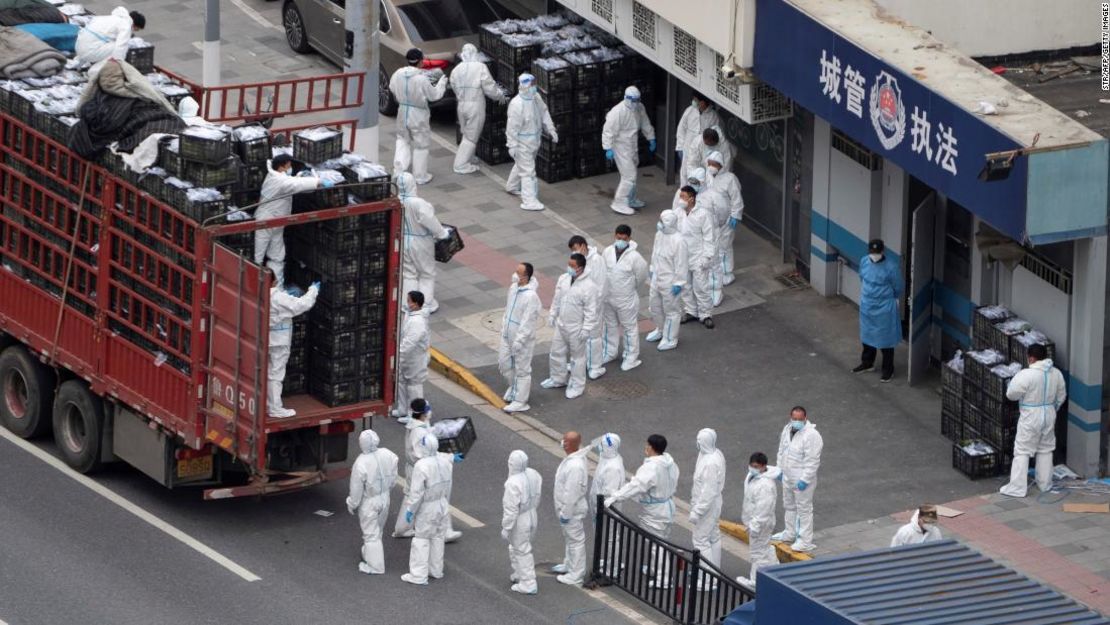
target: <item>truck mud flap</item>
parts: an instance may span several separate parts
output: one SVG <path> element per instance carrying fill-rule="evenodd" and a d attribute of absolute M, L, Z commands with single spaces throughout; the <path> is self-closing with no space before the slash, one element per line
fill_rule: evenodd
<path fill-rule="evenodd" d="M 340 467 L 328 470 L 288 473 L 282 474 L 280 479 L 274 480 L 267 477 L 254 477 L 248 485 L 207 489 L 204 492 L 204 500 L 226 499 L 249 496 L 262 496 L 284 494 L 300 490 L 315 485 L 348 477 L 351 471 L 350 467 Z"/>

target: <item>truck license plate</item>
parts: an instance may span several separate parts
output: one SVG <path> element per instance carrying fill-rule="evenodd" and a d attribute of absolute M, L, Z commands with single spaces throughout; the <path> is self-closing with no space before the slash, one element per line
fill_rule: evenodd
<path fill-rule="evenodd" d="M 209 455 L 195 458 L 179 460 L 177 462 L 177 479 L 185 479 L 199 477 L 211 477 L 213 470 L 213 456 Z"/>

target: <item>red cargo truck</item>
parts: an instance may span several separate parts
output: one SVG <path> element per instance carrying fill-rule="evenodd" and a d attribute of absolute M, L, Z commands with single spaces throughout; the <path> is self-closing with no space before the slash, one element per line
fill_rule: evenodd
<path fill-rule="evenodd" d="M 0 379 L 0 424 L 25 439 L 52 432 L 62 458 L 74 469 L 88 473 L 107 461 L 124 460 L 166 486 L 203 485 L 208 499 L 286 492 L 345 476 L 349 436 L 358 423 L 386 412 L 393 399 L 400 251 L 401 204 L 396 198 L 294 215 L 264 222 L 198 223 L 97 164 L 85 161 L 21 120 L 0 113 Z M 222 244 L 221 239 L 265 227 L 285 226 L 287 238 L 297 228 L 319 221 L 363 219 L 388 228 L 385 331 L 375 399 L 331 408 L 308 394 L 283 398 L 286 406 L 296 409 L 295 417 L 274 420 L 267 416 L 266 385 L 270 291 L 274 275 Z"/>

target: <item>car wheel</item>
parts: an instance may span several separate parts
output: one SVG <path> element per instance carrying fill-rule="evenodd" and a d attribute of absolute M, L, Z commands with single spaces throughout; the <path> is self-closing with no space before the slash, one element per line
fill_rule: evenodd
<path fill-rule="evenodd" d="M 53 399 L 55 379 L 53 371 L 30 356 L 22 346 L 16 345 L 7 348 L 0 356 L 0 424 L 19 437 L 26 439 L 34 438 L 48 432 L 51 425 L 50 413 Z"/>
<path fill-rule="evenodd" d="M 291 49 L 296 52 L 301 54 L 311 52 L 312 49 L 308 42 L 308 37 L 301 14 L 296 6 L 293 2 L 286 2 L 283 8 L 283 23 L 287 41 Z"/>
<path fill-rule="evenodd" d="M 104 419 L 102 402 L 89 389 L 82 381 L 70 380 L 60 385 L 53 407 L 53 424 L 55 441 L 63 460 L 72 468 L 81 473 L 89 473 L 101 467 L 101 443 Z"/>
<path fill-rule="evenodd" d="M 379 66 L 379 91 L 378 95 L 379 103 L 379 113 L 386 116 L 396 116 L 398 109 L 398 104 L 389 88 L 389 78 L 383 66 Z"/>

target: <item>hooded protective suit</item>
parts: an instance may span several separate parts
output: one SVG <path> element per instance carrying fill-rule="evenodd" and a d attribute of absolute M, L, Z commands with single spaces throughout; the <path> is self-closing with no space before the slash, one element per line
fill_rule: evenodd
<path fill-rule="evenodd" d="M 669 538 L 674 519 L 674 506 L 673 499 L 679 477 L 679 468 L 668 453 L 645 457 L 644 461 L 630 481 L 620 488 L 617 493 L 604 501 L 606 506 L 636 497 L 642 509 L 639 521 L 642 528 L 663 539 Z M 658 587 L 670 587 L 669 565 L 665 559 L 657 556 L 654 549 L 650 560 L 654 562 L 655 576 L 653 584 Z"/>
<path fill-rule="evenodd" d="M 419 459 L 418 449 L 421 437 L 432 432 L 428 418 L 421 419 L 413 418 L 406 424 L 404 476 L 406 480 L 404 495 L 407 496 L 411 485 L 413 468 Z M 403 537 L 407 529 L 403 514 L 399 514 L 396 520 L 393 533 L 393 537 Z"/>
<path fill-rule="evenodd" d="M 506 130 L 506 144 L 514 163 L 506 184 L 506 191 L 510 193 L 520 193 L 522 200 L 521 208 L 525 210 L 541 210 L 545 207 L 538 199 L 538 185 L 535 167 L 535 161 L 541 142 L 541 132 L 545 130 L 557 144 L 558 135 L 546 104 L 534 85 L 534 79 L 529 73 L 521 76 L 518 93 L 508 104 Z"/>
<path fill-rule="evenodd" d="M 254 214 L 255 221 L 289 216 L 292 211 L 292 195 L 314 191 L 320 184 L 319 179 L 311 176 L 295 177 L 283 172 L 275 171 L 268 160 L 267 165 L 268 173 L 262 184 L 260 194 L 260 203 Z M 284 226 L 254 231 L 254 263 L 261 265 L 265 260 L 267 266 L 274 272 L 277 284 L 283 282 L 286 249 L 283 236 Z"/>
<path fill-rule="evenodd" d="M 749 580 L 751 584 L 755 585 L 757 569 L 778 564 L 776 552 L 771 543 L 772 534 L 776 520 L 775 512 L 777 491 L 775 481 L 781 477 L 782 473 L 777 467 L 767 466 L 766 471 L 754 476 L 749 473 L 745 480 L 745 485 L 742 515 L 742 521 L 748 529 L 751 567 Z"/>
<path fill-rule="evenodd" d="M 716 447 L 717 435 L 713 429 L 703 428 L 697 434 L 697 443 L 699 454 L 694 471 L 690 502 L 690 521 L 694 526 L 692 533 L 692 543 L 694 548 L 700 550 L 703 557 L 715 566 L 720 567 L 721 549 L 721 536 L 718 524 L 723 504 L 723 491 L 726 473 L 726 463 L 723 453 Z"/>
<path fill-rule="evenodd" d="M 422 70 L 412 66 L 405 66 L 395 71 L 389 82 L 389 88 L 399 106 L 396 118 L 397 137 L 395 146 L 394 165 L 394 175 L 407 171 L 411 163 L 415 180 L 419 184 L 425 184 L 433 178 L 428 172 L 428 152 L 430 144 L 430 104 L 444 97 L 447 85 L 447 76 L 441 77 L 434 87 Z"/>
<path fill-rule="evenodd" d="M 1028 482 L 1027 475 L 1030 456 L 1036 456 L 1035 473 L 1037 483 L 1042 492 L 1048 492 L 1052 485 L 1052 457 L 1056 444 L 1055 427 L 1057 412 L 1066 398 L 1066 382 L 1061 372 L 1054 367 L 1052 359 L 1044 359 L 1035 362 L 1015 375 L 1009 382 L 1006 395 L 1009 400 L 1019 402 L 1020 416 L 1018 420 L 1010 482 L 1000 489 L 1001 494 L 1016 497 L 1024 497 L 1027 493 Z"/>
<path fill-rule="evenodd" d="M 362 561 L 359 565 L 359 571 L 370 574 L 383 574 L 385 570 L 382 536 L 389 510 L 391 488 L 397 480 L 398 457 L 392 451 L 379 447 L 379 436 L 372 430 L 365 430 L 359 435 L 360 455 L 355 461 L 351 472 L 349 492 L 346 502 L 349 513 L 358 515 L 363 538 Z"/>
<path fill-rule="evenodd" d="M 556 472 L 553 496 L 555 509 L 565 539 L 565 553 L 562 565 L 556 570 L 565 570 L 558 581 L 570 584 L 582 584 L 585 578 L 586 570 L 585 542 L 586 538 L 584 523 L 588 508 L 587 500 L 589 474 L 586 458 L 590 449 L 586 447 L 567 455 L 560 464 Z"/>
<path fill-rule="evenodd" d="M 815 547 L 813 541 L 813 500 L 823 444 L 823 440 L 814 423 L 807 420 L 802 430 L 795 431 L 789 422 L 781 432 L 776 464 L 783 472 L 784 531 L 775 535 L 775 539 L 793 543 L 792 548 L 798 551 L 812 551 Z M 805 482 L 804 489 L 800 487 L 799 482 Z"/>
<path fill-rule="evenodd" d="M 677 229 L 678 217 L 676 211 L 666 210 L 661 213 L 652 250 L 651 263 L 649 267 L 649 308 L 655 328 L 647 337 L 648 342 L 660 341 L 659 350 L 672 349 L 677 346 L 682 308 L 681 291 L 688 287 L 688 253 L 685 241 Z M 677 286 L 679 293 L 674 292 Z"/>
<path fill-rule="evenodd" d="M 641 133 L 650 143 L 655 141 L 655 133 L 645 109 L 639 100 L 640 94 L 636 87 L 628 87 L 625 92 L 625 99 L 618 103 L 607 113 L 602 131 L 602 148 L 612 153 L 621 177 L 610 208 L 615 212 L 628 215 L 634 213 L 633 208 L 643 207 L 643 202 L 636 198 L 636 183 L 638 162 L 638 152 L 637 135 Z"/>
<path fill-rule="evenodd" d="M 538 292 L 538 280 L 533 276 L 525 287 L 519 286 L 515 271 L 508 290 L 506 306 L 502 321 L 499 351 L 499 370 L 509 383 L 509 387 L 504 396 L 510 405 L 521 410 L 527 410 L 532 381 L 531 374 L 531 366 L 536 337 L 536 327 L 542 307 Z"/>
<path fill-rule="evenodd" d="M 708 154 L 706 167 L 707 175 L 707 185 L 722 201 L 714 202 L 714 214 L 718 235 L 717 241 L 718 261 L 715 269 L 719 277 L 714 283 L 724 287 L 734 282 L 734 260 L 733 245 L 736 227 L 741 223 L 744 206 L 740 184 L 736 176 L 730 171 L 722 169 L 714 175 L 708 167 L 709 159 L 719 163 L 724 157 L 719 151 Z"/>
<path fill-rule="evenodd" d="M 178 114 L 188 126 L 195 126 L 207 124 L 206 120 L 199 116 L 199 105 L 193 97 L 187 96 L 178 103 Z"/>
<path fill-rule="evenodd" d="M 707 208 L 703 206 L 700 197 L 695 200 L 693 208 L 676 211 L 678 219 L 678 229 L 686 243 L 691 287 L 683 291 L 684 312 L 702 320 L 711 316 L 713 291 L 712 278 L 713 274 L 712 269 L 717 256 L 716 243 L 717 237 L 712 215 Z M 704 171 L 700 169 L 692 177 L 704 180 Z"/>
<path fill-rule="evenodd" d="M 420 458 L 414 466 L 408 494 L 399 513 L 407 517 L 411 514 L 413 528 L 415 532 L 410 549 L 409 573 L 401 578 L 405 581 L 416 584 L 427 584 L 428 576 L 438 579 L 444 576 L 443 559 L 445 537 L 449 527 L 449 502 L 452 486 L 453 464 L 452 454 L 438 452 L 439 440 L 430 432 L 422 436 L 417 447 L 417 452 Z"/>
<path fill-rule="evenodd" d="M 626 475 L 623 459 L 620 453 L 621 437 L 614 433 L 607 433 L 595 441 L 600 457 L 596 466 L 590 487 L 588 499 L 590 518 L 594 518 L 596 514 L 597 496 L 606 498 L 615 494 L 625 483 Z M 613 563 L 606 572 L 610 574 L 616 574 L 616 563 L 620 561 L 619 548 L 616 532 L 611 532 L 607 545 L 602 547 L 601 561 Z"/>
<path fill-rule="evenodd" d="M 305 313 L 313 307 L 319 292 L 319 285 L 314 283 L 301 297 L 295 297 L 288 293 L 279 285 L 272 287 L 270 293 L 270 311 L 269 354 L 267 394 L 267 412 L 270 417 L 280 418 L 294 416 L 295 411 L 283 407 L 281 396 L 286 368 L 291 352 L 293 317 Z"/>
<path fill-rule="evenodd" d="M 923 530 L 919 521 L 920 510 L 915 510 L 909 522 L 901 527 L 896 533 L 891 542 L 891 547 L 922 544 L 942 540 L 943 538 L 940 530 L 935 523 L 926 524 L 927 529 Z"/>
<path fill-rule="evenodd" d="M 528 468 L 528 457 L 522 450 L 513 450 L 510 455 L 508 461 L 509 476 L 504 485 L 502 528 L 502 535 L 508 542 L 513 585 L 511 590 L 527 594 L 534 594 L 538 590 L 531 544 L 536 532 L 538 519 L 537 512 L 540 500 L 542 485 L 542 476 L 534 469 Z"/>
<path fill-rule="evenodd" d="M 607 268 L 602 256 L 595 245 L 587 245 L 587 250 L 584 255 L 587 261 L 587 265 L 582 277 L 591 281 L 596 286 L 597 306 L 597 322 L 590 334 L 586 346 L 586 352 L 585 356 L 587 373 L 590 379 L 596 379 L 605 374 L 604 348 L 602 338 L 604 326 L 603 321 L 604 303 L 607 297 L 608 287 Z"/>
<path fill-rule="evenodd" d="M 547 324 L 555 329 L 549 353 L 549 378 L 542 383 L 545 388 L 558 388 L 566 385 L 566 397 L 572 400 L 584 392 L 587 368 L 587 344 L 599 323 L 599 290 L 595 283 L 588 278 L 589 265 L 576 279 L 565 273 L 558 280 Z M 568 374 L 568 362 L 571 368 Z"/>
<path fill-rule="evenodd" d="M 731 171 L 734 154 L 732 146 L 726 138 L 722 126 L 718 123 L 710 127 L 716 130 L 720 140 L 713 146 L 706 145 L 702 134 L 698 135 L 693 148 L 684 155 L 688 161 L 686 165 L 687 176 L 691 175 L 696 169 L 703 168 L 708 155 L 712 152 L 719 152 L 724 160 L 722 164 L 722 171 Z"/>
<path fill-rule="evenodd" d="M 607 287 L 602 307 L 601 358 L 603 364 L 616 359 L 619 353 L 620 341 L 625 341 L 621 370 L 628 370 L 640 364 L 638 318 L 640 303 L 638 288 L 646 281 L 648 274 L 648 264 L 639 252 L 635 241 L 628 241 L 626 249 L 620 250 L 613 244 L 606 248 L 602 256 L 605 268 Z"/>
<path fill-rule="evenodd" d="M 678 170 L 682 172 L 689 169 L 690 158 L 694 158 L 699 150 L 704 130 L 721 125 L 717 110 L 709 104 L 704 112 L 697 107 L 697 101 L 693 100 L 683 113 L 676 131 L 676 148 L 682 161 Z"/>
<path fill-rule="evenodd" d="M 485 64 L 480 62 L 477 48 L 472 43 L 465 43 L 462 48 L 460 63 L 453 68 L 449 80 L 457 101 L 457 115 L 462 137 L 456 153 L 453 169 L 457 174 L 468 174 L 479 170 L 472 162 L 485 119 L 486 98 L 501 101 L 505 99 Z"/>
<path fill-rule="evenodd" d="M 76 59 L 81 63 L 87 63 L 91 65 L 98 65 L 110 58 L 122 61 L 126 60 L 128 49 L 128 43 L 132 36 L 133 21 L 128 10 L 122 6 L 114 8 L 110 15 L 93 17 L 78 33 L 75 44 Z"/>
<path fill-rule="evenodd" d="M 860 301 L 860 337 L 863 344 L 880 349 L 896 347 L 902 338 L 901 321 L 898 309 L 898 302 L 902 295 L 903 285 L 899 265 L 886 256 L 878 264 L 871 260 L 870 255 L 865 255 L 860 262 L 859 275 L 861 284 Z"/>
<path fill-rule="evenodd" d="M 424 384 L 427 380 L 428 374 L 430 335 L 426 309 L 407 312 L 403 318 L 397 360 L 397 401 L 393 414 L 396 417 L 404 416 L 412 400 L 424 397 Z"/>
<path fill-rule="evenodd" d="M 435 278 L 436 272 L 435 249 L 435 240 L 449 238 L 450 232 L 438 221 L 433 205 L 418 196 L 414 175 L 407 173 L 403 173 L 397 176 L 398 193 L 404 207 L 403 218 L 404 249 L 402 283 L 402 289 L 404 293 L 415 290 L 423 293 L 425 297 L 424 309 L 430 314 L 438 311 L 438 303 L 435 298 Z"/>

